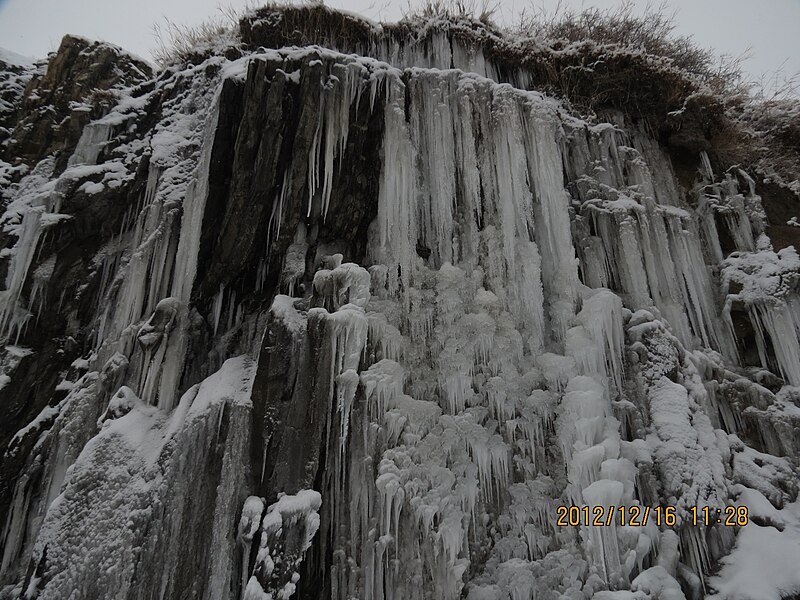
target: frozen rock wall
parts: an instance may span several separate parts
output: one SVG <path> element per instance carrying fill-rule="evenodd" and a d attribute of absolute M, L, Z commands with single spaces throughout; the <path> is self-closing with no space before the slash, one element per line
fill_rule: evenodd
<path fill-rule="evenodd" d="M 768 199 L 752 175 L 697 152 L 690 176 L 675 172 L 669 146 L 626 114 L 612 108 L 590 122 L 454 38 L 431 35 L 418 44 L 373 32 L 363 43 L 291 48 L 260 16 L 245 33 L 271 47 L 203 57 L 150 78 L 134 59 L 115 49 L 70 38 L 44 71 L 32 71 L 11 140 L 2 147 L 3 192 L 0 387 L 0 517 L 0 598 L 310 598 L 522 600 L 548 598 L 647 599 L 773 597 L 800 590 L 790 567 L 769 581 L 733 577 L 755 557 L 774 566 L 800 543 L 797 464 L 800 420 L 800 262 L 793 246 L 774 249 L 768 236 Z M 56 144 L 27 137 L 31 97 L 72 53 L 112 63 L 92 120 Z M 559 505 L 601 510 L 675 508 L 675 523 L 559 526 Z M 749 506 L 751 523 L 740 528 L 692 523 L 692 509 Z M 85 89 L 57 88 L 57 103 L 84 102 Z"/>

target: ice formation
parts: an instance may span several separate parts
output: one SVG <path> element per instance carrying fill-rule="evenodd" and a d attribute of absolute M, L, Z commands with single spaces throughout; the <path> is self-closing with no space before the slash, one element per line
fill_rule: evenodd
<path fill-rule="evenodd" d="M 0 391 L 27 385 L 30 356 L 71 359 L 51 376 L 52 395 L 10 438 L 5 460 L 16 461 L 3 523 L 0 598 L 308 598 L 524 600 L 539 598 L 655 599 L 769 597 L 772 591 L 730 584 L 765 545 L 785 554 L 798 548 L 797 430 L 800 418 L 800 263 L 795 248 L 772 249 L 756 182 L 737 168 L 716 176 L 706 152 L 695 157 L 696 187 L 684 190 L 658 140 L 617 112 L 589 124 L 529 84 L 524 68 L 509 74 L 476 49 L 434 30 L 423 45 L 378 36 L 369 47 L 259 49 L 234 59 L 216 54 L 119 93 L 117 106 L 84 127 L 67 158 L 45 157 L 4 193 L 5 287 L 0 293 Z M 588 509 L 675 507 L 676 523 L 557 525 L 559 505 Z M 751 506 L 752 522 L 739 530 L 690 523 L 692 507 Z M 120 200 L 113 225 L 76 243 L 69 235 L 87 230 L 83 208 Z M 774 579 L 794 594 L 800 586 L 788 567 Z M 45 355 L 40 331 L 58 331 L 58 348 Z"/>
<path fill-rule="evenodd" d="M 261 536 L 252 575 L 248 578 L 244 570 L 243 600 L 287 600 L 294 595 L 300 576 L 297 570 L 319 527 L 319 516 L 317 512 L 321 505 L 321 495 L 313 490 L 302 490 L 295 495 L 283 495 L 264 512 L 263 501 L 251 496 L 245 503 L 240 524 L 240 532 L 244 531 L 248 546 L 257 530 Z"/>

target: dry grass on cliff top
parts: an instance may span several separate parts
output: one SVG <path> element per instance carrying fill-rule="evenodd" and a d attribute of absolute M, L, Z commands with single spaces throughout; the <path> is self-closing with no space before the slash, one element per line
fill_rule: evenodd
<path fill-rule="evenodd" d="M 630 1 L 608 10 L 593 8 L 574 10 L 559 4 L 553 11 L 524 10 L 510 26 L 497 24 L 499 3 L 492 0 L 432 0 L 411 4 L 400 22 L 380 25 L 350 13 L 337 11 L 315 1 L 292 2 L 282 0 L 257 8 L 252 4 L 239 11 L 227 9 L 195 28 L 167 22 L 156 29 L 157 46 L 153 55 L 162 66 L 185 62 L 233 47 L 248 49 L 311 45 L 334 47 L 344 52 L 367 52 L 382 37 L 405 43 L 424 42 L 432 32 L 444 31 L 467 46 L 482 48 L 484 55 L 505 73 L 524 68 L 535 87 L 563 99 L 586 117 L 606 108 L 618 108 L 653 131 L 670 131 L 712 149 L 722 160 L 764 170 L 767 159 L 777 164 L 778 180 L 785 183 L 800 176 L 800 109 L 793 93 L 765 94 L 763 83 L 746 81 L 741 66 L 745 57 L 720 56 L 696 43 L 692 37 L 676 35 L 675 17 L 664 6 L 648 6 L 638 13 Z"/>
<path fill-rule="evenodd" d="M 345 52 L 369 52 L 372 43 L 387 38 L 403 43 L 423 42 L 434 32 L 445 32 L 466 46 L 481 47 L 485 56 L 502 70 L 525 69 L 536 86 L 571 102 L 585 113 L 611 106 L 636 114 L 656 115 L 684 109 L 683 102 L 695 93 L 714 94 L 738 92 L 742 74 L 737 60 L 718 60 L 712 52 L 699 46 L 690 37 L 676 36 L 673 16 L 662 8 L 649 8 L 638 14 L 630 1 L 610 10 L 590 9 L 576 11 L 559 8 L 552 12 L 534 11 L 520 13 L 512 25 L 500 25 L 495 22 L 498 5 L 489 0 L 429 0 L 411 6 L 400 22 L 378 25 L 356 16 L 331 9 L 318 2 L 270 4 L 244 15 L 239 24 L 240 38 L 249 48 L 315 44 L 334 47 Z"/>
<path fill-rule="evenodd" d="M 603 10 L 595 8 L 575 10 L 558 5 L 553 11 L 523 10 L 510 26 L 499 26 L 495 20 L 500 4 L 491 0 L 430 0 L 410 5 L 404 16 L 398 23 L 385 24 L 379 29 L 371 22 L 351 14 L 326 7 L 323 2 L 305 0 L 300 2 L 282 1 L 268 3 L 259 8 L 251 1 L 243 9 L 221 8 L 217 14 L 196 26 L 183 25 L 167 20 L 154 24 L 153 32 L 156 43 L 153 53 L 155 61 L 162 67 L 182 62 L 203 53 L 242 42 L 243 29 L 252 35 L 252 23 L 272 19 L 270 42 L 306 44 L 337 41 L 339 48 L 383 35 L 421 39 L 429 30 L 449 30 L 464 40 L 487 46 L 490 55 L 523 63 L 532 63 L 544 50 L 556 54 L 595 59 L 595 63 L 575 65 L 588 72 L 597 71 L 597 61 L 625 55 L 630 59 L 646 57 L 674 75 L 682 76 L 695 87 L 705 84 L 717 91 L 730 90 L 741 82 L 740 62 L 726 57 L 719 61 L 711 50 L 702 48 L 688 36 L 676 36 L 674 16 L 663 6 L 656 8 L 649 6 L 641 13 L 635 13 L 633 2 L 624 2 L 616 8 Z M 245 39 L 251 43 L 261 40 Z"/>

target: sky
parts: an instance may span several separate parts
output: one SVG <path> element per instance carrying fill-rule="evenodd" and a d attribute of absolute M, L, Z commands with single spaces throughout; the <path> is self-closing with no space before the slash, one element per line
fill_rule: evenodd
<path fill-rule="evenodd" d="M 153 24 L 167 20 L 192 26 L 219 13 L 220 6 L 237 8 L 254 4 L 254 0 L 0 0 L 0 46 L 24 56 L 41 57 L 56 49 L 62 36 L 69 33 L 111 42 L 149 60 L 155 44 Z M 768 84 L 777 78 L 779 82 L 800 71 L 800 0 L 668 0 L 665 4 L 670 12 L 675 12 L 678 33 L 693 36 L 701 46 L 714 49 L 718 54 L 741 55 L 749 50 L 750 55 L 743 65 L 753 80 L 764 79 Z M 326 0 L 326 4 L 359 13 L 373 20 L 393 21 L 399 19 L 410 0 Z M 488 0 L 498 6 L 499 20 L 508 22 L 525 7 L 542 7 L 551 11 L 559 0 Z M 587 6 L 606 8 L 619 4 L 620 0 L 561 0 L 563 4 L 576 7 Z M 635 0 L 638 9 L 646 7 L 645 0 Z"/>

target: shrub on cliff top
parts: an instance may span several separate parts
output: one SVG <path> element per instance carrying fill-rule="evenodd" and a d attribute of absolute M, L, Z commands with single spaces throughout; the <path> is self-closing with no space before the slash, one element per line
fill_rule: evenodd
<path fill-rule="evenodd" d="M 548 12 L 543 9 L 522 12 L 518 21 L 511 29 L 518 34 L 531 38 L 545 39 L 551 42 L 564 41 L 571 43 L 591 41 L 603 45 L 609 45 L 643 51 L 648 54 L 667 58 L 676 67 L 688 73 L 704 77 L 712 77 L 714 72 L 714 55 L 710 50 L 699 47 L 691 37 L 674 35 L 676 26 L 674 13 L 668 13 L 665 4 L 655 8 L 649 4 L 640 15 L 635 12 L 633 2 L 627 1 L 614 8 L 602 9 L 592 7 L 579 10 L 572 9 L 559 4 L 553 11 Z"/>

